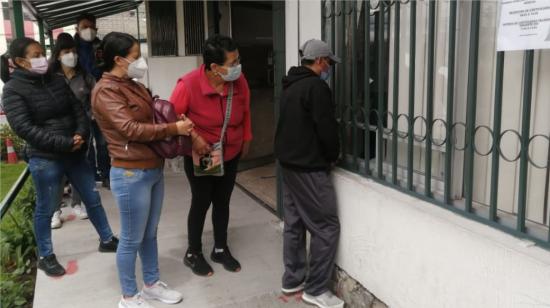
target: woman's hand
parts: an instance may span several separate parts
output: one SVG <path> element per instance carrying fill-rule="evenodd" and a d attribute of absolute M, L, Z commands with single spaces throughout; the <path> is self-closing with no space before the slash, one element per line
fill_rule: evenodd
<path fill-rule="evenodd" d="M 176 122 L 177 127 L 178 135 L 184 135 L 188 136 L 192 133 L 194 128 L 194 124 L 190 119 L 186 118 L 184 119 L 182 119 Z"/>
<path fill-rule="evenodd" d="M 211 146 L 199 135 L 195 132 L 193 132 L 191 136 L 192 138 L 192 145 L 193 151 L 202 156 L 207 154 L 211 152 Z"/>
<path fill-rule="evenodd" d="M 244 158 L 248 156 L 250 148 L 250 141 L 245 141 L 243 144 L 241 152 L 241 158 Z"/>
<path fill-rule="evenodd" d="M 75 134 L 73 137 L 73 146 L 71 150 L 71 152 L 79 151 L 84 143 L 83 137 L 78 134 Z"/>

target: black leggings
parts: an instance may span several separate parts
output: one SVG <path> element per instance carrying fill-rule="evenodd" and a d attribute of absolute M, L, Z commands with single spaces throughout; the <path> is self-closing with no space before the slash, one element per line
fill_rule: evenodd
<path fill-rule="evenodd" d="M 213 204 L 212 219 L 214 230 L 215 248 L 225 248 L 227 245 L 227 233 L 229 218 L 229 207 L 231 195 L 235 184 L 239 157 L 224 163 L 225 173 L 222 177 L 209 176 L 195 177 L 193 169 L 193 162 L 191 157 L 185 155 L 184 164 L 185 171 L 190 184 L 192 195 L 192 202 L 188 217 L 188 238 L 190 251 L 198 253 L 202 251 L 202 235 L 207 212 L 211 204 Z"/>

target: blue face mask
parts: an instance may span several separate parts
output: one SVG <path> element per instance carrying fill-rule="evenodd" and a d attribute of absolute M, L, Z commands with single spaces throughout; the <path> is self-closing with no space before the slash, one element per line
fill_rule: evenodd
<path fill-rule="evenodd" d="M 330 78 L 332 69 L 332 67 L 330 67 L 329 70 L 325 71 L 322 71 L 320 75 L 320 78 L 325 81 L 326 81 Z"/>
<path fill-rule="evenodd" d="M 223 81 L 228 81 L 228 82 L 237 80 L 241 76 L 242 66 L 240 63 L 239 65 L 231 67 L 227 69 L 227 73 L 226 75 L 220 74 L 222 73 L 218 74 L 225 80 Z"/>

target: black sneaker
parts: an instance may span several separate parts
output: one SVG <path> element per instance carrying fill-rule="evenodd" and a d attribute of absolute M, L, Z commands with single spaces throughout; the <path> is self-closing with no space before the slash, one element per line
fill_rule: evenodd
<path fill-rule="evenodd" d="M 218 263 L 222 264 L 227 271 L 234 272 L 238 272 L 241 270 L 241 266 L 239 262 L 232 256 L 228 248 L 226 247 L 220 252 L 216 252 L 216 249 L 213 250 L 211 256 L 212 261 Z"/>
<path fill-rule="evenodd" d="M 205 259 L 202 253 L 193 253 L 188 249 L 184 258 L 184 264 L 192 270 L 194 274 L 201 276 L 213 276 L 213 270 L 212 268 Z"/>
<path fill-rule="evenodd" d="M 54 253 L 51 255 L 47 256 L 40 259 L 38 263 L 38 268 L 44 271 L 46 275 L 50 276 L 55 277 L 63 276 L 65 274 L 65 270 L 58 262 Z"/>
<path fill-rule="evenodd" d="M 100 241 L 99 248 L 98 247 L 99 252 L 116 252 L 117 250 L 118 245 L 119 241 L 117 237 L 113 236 L 110 241 L 106 242 Z"/>

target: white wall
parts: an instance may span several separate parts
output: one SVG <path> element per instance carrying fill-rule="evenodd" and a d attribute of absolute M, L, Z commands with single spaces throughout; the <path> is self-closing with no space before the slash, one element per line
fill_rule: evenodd
<path fill-rule="evenodd" d="M 290 1 L 286 1 L 285 12 L 285 25 L 287 30 L 285 34 L 286 44 L 286 62 L 287 70 L 291 67 L 301 64 L 298 54 L 298 50 L 303 43 L 310 39 L 321 39 L 321 2 L 318 0 L 292 0 Z"/>
<path fill-rule="evenodd" d="M 150 89 L 154 95 L 159 95 L 160 98 L 169 99 L 173 89 L 176 84 L 177 80 L 185 74 L 195 69 L 202 64 L 202 57 L 191 56 L 189 57 L 150 57 L 148 60 L 149 71 L 148 69 L 148 81 L 144 82 Z"/>
<path fill-rule="evenodd" d="M 337 260 L 337 264 L 390 307 L 433 308 L 449 307 L 486 308 L 550 307 L 550 252 L 527 243 L 490 227 L 470 220 L 382 185 L 339 169 L 334 175 L 334 182 L 337 190 L 341 225 L 340 245 Z"/>

